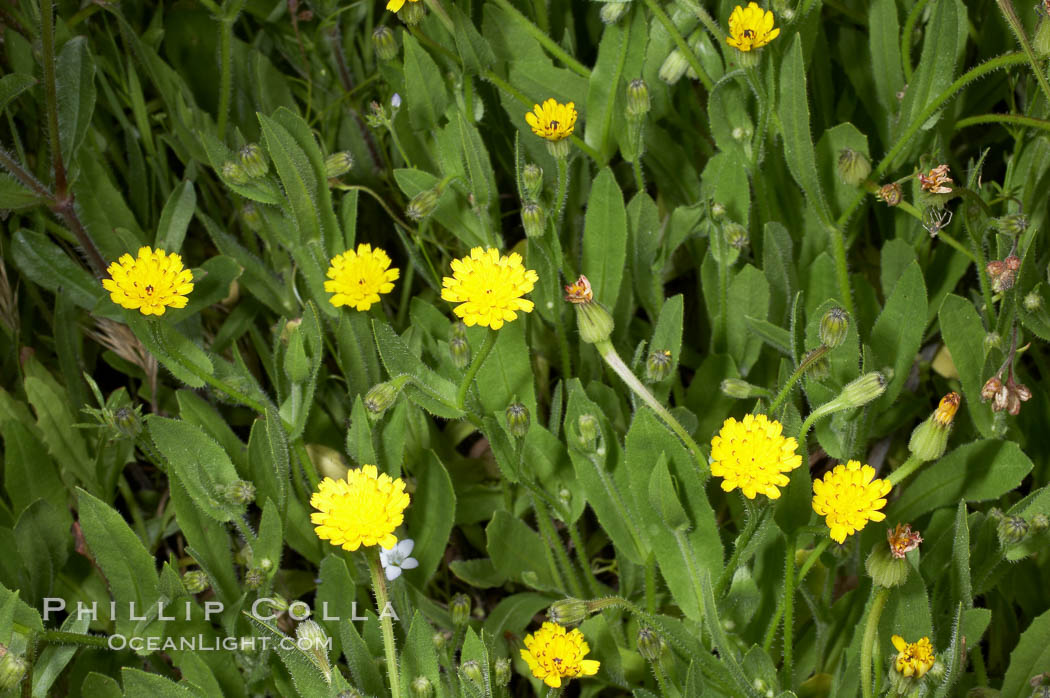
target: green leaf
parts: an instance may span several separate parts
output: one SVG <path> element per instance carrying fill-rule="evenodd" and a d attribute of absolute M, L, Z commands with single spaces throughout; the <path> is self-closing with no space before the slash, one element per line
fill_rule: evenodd
<path fill-rule="evenodd" d="M 435 415 L 449 419 L 457 419 L 463 416 L 462 411 L 455 407 L 457 387 L 449 381 L 428 368 L 409 348 L 387 323 L 379 320 L 373 320 L 373 331 L 382 361 L 391 377 L 405 374 L 413 376 L 416 380 L 405 386 L 405 392 L 416 404 Z"/>
<path fill-rule="evenodd" d="M 491 203 L 499 194 L 496 190 L 495 177 L 488 152 L 477 128 L 460 111 L 457 121 L 463 155 L 467 168 L 473 194 L 478 212 L 487 212 Z"/>
<path fill-rule="evenodd" d="M 51 690 L 55 682 L 76 654 L 78 647 L 74 644 L 65 645 L 55 644 L 47 647 L 43 650 L 33 663 L 32 686 L 32 697 L 37 698 L 46 698 L 54 694 Z M 86 633 L 90 620 L 86 617 L 78 618 L 77 614 L 69 614 L 62 625 L 60 631 L 81 635 Z"/>
<path fill-rule="evenodd" d="M 747 320 L 748 317 L 765 320 L 768 314 L 769 300 L 769 284 L 762 272 L 749 264 L 743 267 L 733 278 L 728 289 L 727 327 L 728 337 L 728 354 L 735 357 L 740 374 L 746 376 L 758 358 L 761 349 L 762 341 L 750 333 Z"/>
<path fill-rule="evenodd" d="M 270 638 L 270 643 L 291 675 L 296 691 L 304 698 L 334 698 L 338 693 L 335 683 L 326 682 L 324 673 L 314 663 L 305 651 L 299 648 L 296 642 L 287 642 L 288 636 L 273 626 L 249 613 L 243 613 L 256 629 L 262 632 L 262 636 Z M 338 676 L 338 668 L 332 667 L 333 676 Z M 347 621 L 344 625 L 353 626 Z"/>
<path fill-rule="evenodd" d="M 1050 611 L 1046 611 L 1034 619 L 1022 634 L 1019 641 L 1010 655 L 1010 662 L 1006 672 L 1001 693 L 1002 698 L 1027 698 L 1033 693 L 1028 681 L 1034 676 L 1046 670 L 1050 665 Z"/>
<path fill-rule="evenodd" d="M 880 371 L 883 366 L 891 366 L 894 372 L 892 379 L 888 382 L 885 393 L 878 399 L 877 405 L 884 407 L 892 404 L 897 398 L 907 379 L 919 349 L 924 332 L 927 313 L 927 297 L 922 272 L 917 262 L 912 262 L 895 285 L 885 307 L 872 327 L 869 342 L 877 363 L 873 368 Z"/>
<path fill-rule="evenodd" d="M 57 508 L 64 508 L 66 504 L 66 491 L 45 445 L 30 429 L 20 422 L 10 419 L 3 419 L 0 423 L 0 429 L 4 442 L 4 487 L 11 501 L 12 511 L 16 516 L 38 499 L 46 499 Z"/>
<path fill-rule="evenodd" d="M 321 238 L 320 222 L 318 218 L 317 192 L 320 185 L 307 155 L 292 136 L 279 122 L 259 113 L 258 118 L 260 122 L 267 149 L 283 185 L 290 209 L 294 217 L 300 242 Z"/>
<path fill-rule="evenodd" d="M 101 284 L 85 269 L 74 261 L 61 249 L 42 234 L 25 229 L 21 229 L 14 235 L 10 252 L 12 259 L 19 270 L 35 283 L 53 292 L 66 294 L 76 305 L 88 310 L 93 310 L 106 293 Z"/>
<path fill-rule="evenodd" d="M 0 210 L 16 210 L 35 206 L 43 203 L 47 200 L 33 192 L 12 176 L 6 173 L 0 173 Z"/>
<path fill-rule="evenodd" d="M 174 189 L 168 198 L 162 211 L 155 239 L 155 248 L 162 249 L 170 253 L 180 251 L 196 207 L 196 195 L 193 182 L 185 179 Z"/>
<path fill-rule="evenodd" d="M 243 593 L 234 566 L 230 537 L 224 532 L 220 533 L 214 529 L 211 520 L 196 507 L 183 485 L 177 480 L 170 485 L 170 495 L 180 530 L 188 545 L 187 552 L 207 574 L 218 597 L 225 605 L 232 606 Z"/>
<path fill-rule="evenodd" d="M 453 35 L 458 53 L 461 59 L 465 70 L 474 75 L 483 75 L 497 60 L 488 42 L 477 29 L 468 15 L 459 5 L 450 3 L 447 9 L 454 23 L 454 30 Z M 408 66 L 406 54 L 406 71 Z"/>
<path fill-rule="evenodd" d="M 793 177 L 803 190 L 809 203 L 813 206 L 822 220 L 829 223 L 831 218 L 818 175 L 814 148 L 810 128 L 810 118 L 805 67 L 800 34 L 796 34 L 789 47 L 781 65 L 780 77 L 779 110 L 783 133 L 785 158 Z"/>
<path fill-rule="evenodd" d="M 411 34 L 404 33 L 404 66 L 405 88 L 404 102 L 413 128 L 419 131 L 425 131 L 436 127 L 448 104 L 448 95 L 440 70 L 435 62 Z"/>
<path fill-rule="evenodd" d="M 610 310 L 616 306 L 626 261 L 627 243 L 627 217 L 622 193 L 611 170 L 605 167 L 594 179 L 589 196 L 584 225 L 582 271 L 591 283 L 595 300 Z"/>
<path fill-rule="evenodd" d="M 21 73 L 10 73 L 0 78 L 0 113 L 6 108 L 8 104 L 23 92 L 36 84 L 36 80 L 31 74 Z"/>
<path fill-rule="evenodd" d="M 939 313 L 941 333 L 949 351 L 961 381 L 967 410 L 981 435 L 987 437 L 993 436 L 993 418 L 990 405 L 982 400 L 981 393 L 986 376 L 984 370 L 985 361 L 984 342 L 986 331 L 972 303 L 952 293 L 945 298 Z"/>
<path fill-rule="evenodd" d="M 534 385 L 535 378 L 530 359 L 530 351 L 525 339 L 525 322 L 512 322 L 500 329 L 492 351 L 478 372 L 476 379 L 480 401 L 487 413 L 503 413 L 508 405 L 515 400 L 526 405 L 532 415 L 537 413 Z M 474 354 L 478 351 L 488 330 L 484 328 L 475 328 L 467 332 Z"/>
<path fill-rule="evenodd" d="M 219 522 L 226 522 L 241 514 L 241 509 L 227 500 L 224 494 L 225 487 L 239 478 L 228 455 L 215 441 L 198 427 L 189 423 L 151 415 L 148 420 L 150 434 L 158 450 L 165 458 L 170 466 L 169 476 L 173 476 L 184 486 L 194 502 L 202 512 Z"/>
<path fill-rule="evenodd" d="M 601 154 L 600 164 L 607 163 L 615 149 L 614 124 L 618 123 L 625 128 L 625 121 L 622 115 L 626 99 L 621 94 L 624 90 L 624 75 L 633 24 L 625 22 L 605 25 L 598 47 L 598 54 L 589 79 L 586 106 L 585 142 Z"/>
<path fill-rule="evenodd" d="M 452 482 L 444 465 L 433 451 L 427 450 L 411 470 L 416 479 L 417 484 L 412 507 L 408 510 L 407 534 L 414 542 L 413 556 L 419 561 L 419 568 L 408 573 L 413 580 L 420 580 L 420 586 L 433 576 L 445 554 L 445 548 L 450 538 L 455 518 L 456 498 Z"/>
<path fill-rule="evenodd" d="M 523 581 L 523 576 L 534 577 L 541 588 L 555 588 L 553 573 L 547 561 L 550 554 L 549 545 L 534 531 L 520 519 L 503 510 L 498 510 L 486 528 L 486 549 L 498 570 L 519 581 Z"/>
<path fill-rule="evenodd" d="M 40 601 L 45 597 L 53 595 L 55 579 L 65 566 L 72 541 L 68 534 L 73 522 L 66 504 L 57 507 L 45 499 L 38 499 L 27 507 L 20 515 L 13 529 L 17 548 L 26 574 L 26 588 L 31 598 Z"/>
<path fill-rule="evenodd" d="M 959 501 L 973 502 L 992 500 L 1016 488 L 1033 467 L 1033 463 L 1014 442 L 986 439 L 970 443 L 953 450 L 936 462 L 925 465 L 922 471 L 904 488 L 900 498 L 892 506 L 891 510 L 896 520 L 913 521 L 922 514 L 943 506 L 949 506 Z"/>
<path fill-rule="evenodd" d="M 401 680 L 403 685 L 410 685 L 417 676 L 424 676 L 429 679 L 435 690 L 435 697 L 442 698 L 445 694 L 444 684 L 441 678 L 441 670 L 433 640 L 434 630 L 420 611 L 415 609 L 406 637 L 404 649 L 401 655 Z"/>
<path fill-rule="evenodd" d="M 55 69 L 58 104 L 58 121 L 63 160 L 67 165 L 73 161 L 80 146 L 87 134 L 95 106 L 96 92 L 94 83 L 95 71 L 95 64 L 88 47 L 87 37 L 78 36 L 65 43 L 58 54 Z"/>
<path fill-rule="evenodd" d="M 966 609 L 973 606 L 973 592 L 971 580 L 970 561 L 970 535 L 967 518 L 967 508 L 965 502 L 960 501 L 957 508 L 955 520 L 952 554 L 951 579 L 952 599 L 957 603 L 962 603 Z"/>
<path fill-rule="evenodd" d="M 900 27 L 895 0 L 875 0 L 870 6 L 868 17 L 872 74 L 874 78 L 877 99 L 886 112 L 891 114 L 896 112 L 899 101 L 896 95 L 904 85 L 904 77 L 901 64 L 900 41 Z"/>
<path fill-rule="evenodd" d="M 89 456 L 85 442 L 79 431 L 68 427 L 76 421 L 70 408 L 66 392 L 37 361 L 26 362 L 25 369 L 26 377 L 23 384 L 27 397 L 37 414 L 37 423 L 43 440 L 55 461 L 61 464 L 88 488 L 97 488 L 97 478 L 94 461 Z"/>

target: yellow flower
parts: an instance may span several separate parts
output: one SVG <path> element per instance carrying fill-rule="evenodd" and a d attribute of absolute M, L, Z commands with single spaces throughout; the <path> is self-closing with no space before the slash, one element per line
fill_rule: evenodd
<path fill-rule="evenodd" d="M 516 311 L 531 312 L 534 304 L 521 296 L 532 291 L 538 279 L 537 272 L 523 268 L 521 255 L 515 253 L 502 257 L 497 249 L 472 248 L 469 256 L 451 261 L 453 276 L 443 278 L 442 298 L 447 301 L 461 304 L 454 308 L 454 313 L 468 326 L 480 325 L 498 329 L 517 318 Z"/>
<path fill-rule="evenodd" d="M 385 251 L 379 248 L 373 250 L 369 244 L 359 244 L 356 251 L 349 250 L 333 258 L 327 273 L 328 281 L 323 282 L 325 291 L 334 294 L 329 301 L 336 307 L 348 305 L 359 311 L 366 311 L 375 303 L 379 302 L 381 294 L 389 293 L 393 288 L 393 282 L 400 277 L 398 268 L 389 269 L 391 260 Z"/>
<path fill-rule="evenodd" d="M 711 464 L 711 474 L 723 478 L 722 489 L 728 492 L 739 487 L 746 497 L 753 500 L 759 492 L 772 499 L 780 498 L 780 487 L 786 486 L 790 480 L 785 474 L 802 465 L 801 455 L 796 454 L 797 443 L 795 438 L 782 436 L 782 424 L 763 415 L 747 414 L 740 423 L 733 418 L 726 419 L 718 435 L 712 437 Z"/>
<path fill-rule="evenodd" d="M 380 545 L 383 549 L 392 549 L 398 542 L 393 532 L 403 521 L 403 512 L 411 500 L 405 490 L 405 482 L 399 478 L 393 479 L 387 474 L 379 474 L 375 465 L 365 465 L 361 468 L 348 471 L 345 479 L 334 480 L 326 476 L 310 499 L 311 506 L 320 511 L 310 514 L 318 537 L 351 552 L 362 546 Z"/>
<path fill-rule="evenodd" d="M 526 648 L 520 650 L 521 657 L 528 665 L 534 676 L 553 688 L 561 687 L 563 677 L 570 678 L 595 675 L 601 664 L 595 660 L 584 660 L 583 657 L 589 653 L 589 647 L 579 629 L 568 631 L 562 626 L 552 622 L 544 622 L 539 631 L 527 636 L 524 641 Z"/>
<path fill-rule="evenodd" d="M 746 9 L 738 5 L 733 11 L 729 19 L 730 35 L 727 39 L 727 43 L 741 51 L 746 52 L 762 47 L 769 43 L 779 35 L 781 29 L 773 27 L 774 17 L 772 11 L 764 11 L 754 2 L 750 2 Z"/>
<path fill-rule="evenodd" d="M 939 425 L 943 427 L 950 426 L 959 407 L 961 402 L 961 396 L 956 392 L 951 392 L 944 396 L 941 400 L 938 407 L 933 415 L 933 420 Z"/>
<path fill-rule="evenodd" d="M 398 12 L 405 4 L 406 0 L 394 0 L 389 0 L 387 4 L 386 9 L 393 12 Z M 411 2 L 419 2 L 419 0 L 407 0 Z"/>
<path fill-rule="evenodd" d="M 167 307 L 182 308 L 187 305 L 187 296 L 194 288 L 192 273 L 184 268 L 181 257 L 177 253 L 166 254 L 164 250 L 154 250 L 146 246 L 139 248 L 137 259 L 126 253 L 118 261 L 111 264 L 107 270 L 111 278 L 102 280 L 103 287 L 109 291 L 112 302 L 128 309 L 137 309 L 144 315 L 163 315 Z"/>
<path fill-rule="evenodd" d="M 907 643 L 900 635 L 893 635 L 891 640 L 898 653 L 894 660 L 894 666 L 897 672 L 906 677 L 922 678 L 936 662 L 932 646 L 928 637 L 923 637 L 915 643 Z"/>
<path fill-rule="evenodd" d="M 573 102 L 562 105 L 552 98 L 548 98 L 542 105 L 535 104 L 532 112 L 525 114 L 525 119 L 536 135 L 553 142 L 568 138 L 573 132 L 578 115 Z"/>
<path fill-rule="evenodd" d="M 826 474 L 822 480 L 818 479 L 813 482 L 814 496 L 812 505 L 817 514 L 826 517 L 826 522 L 831 532 L 831 538 L 841 544 L 850 535 L 862 529 L 868 521 L 882 521 L 886 516 L 878 510 L 886 505 L 885 497 L 893 487 L 889 481 L 875 478 L 875 470 L 868 465 L 861 465 L 858 461 L 852 460 L 844 465 L 840 464 Z"/>

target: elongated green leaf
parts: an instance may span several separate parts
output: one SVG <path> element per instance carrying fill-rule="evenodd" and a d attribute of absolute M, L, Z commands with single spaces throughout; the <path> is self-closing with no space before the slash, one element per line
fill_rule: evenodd
<path fill-rule="evenodd" d="M 414 505 L 408 512 L 408 534 L 414 541 L 413 557 L 419 561 L 419 569 L 407 572 L 412 579 L 429 580 L 441 562 L 455 520 L 456 498 L 452 482 L 444 465 L 433 451 L 426 451 L 412 470 L 418 484 L 413 499 Z"/>
<path fill-rule="evenodd" d="M 198 427 L 189 423 L 151 415 L 148 421 L 150 434 L 157 448 L 171 466 L 169 475 L 177 478 L 203 513 L 220 522 L 225 522 L 240 514 L 240 509 L 226 498 L 224 491 L 226 486 L 238 479 L 236 471 L 229 457 L 221 447 Z"/>
<path fill-rule="evenodd" d="M 616 306 L 626 260 L 627 240 L 627 219 L 623 195 L 610 169 L 606 168 L 599 172 L 592 185 L 586 213 L 583 240 L 583 255 L 582 270 L 591 283 L 595 300 L 610 309 Z"/>
<path fill-rule="evenodd" d="M 320 223 L 318 217 L 317 191 L 320 186 L 307 155 L 287 130 L 275 120 L 262 114 L 258 115 L 268 152 L 279 175 L 292 212 L 295 218 L 300 242 L 321 237 Z"/>
<path fill-rule="evenodd" d="M 815 154 L 811 133 L 806 74 L 800 34 L 796 34 L 782 62 L 780 75 L 779 112 L 783 130 L 785 158 L 793 177 L 803 190 L 810 204 L 824 221 L 830 221 L 831 217 L 823 192 L 817 169 Z"/>
<path fill-rule="evenodd" d="M 155 247 L 170 252 L 179 252 L 196 207 L 196 195 L 192 181 L 184 180 L 172 192 L 164 206 L 158 226 L 155 241 Z"/>
<path fill-rule="evenodd" d="M 59 51 L 55 68 L 58 102 L 58 119 L 60 139 L 64 161 L 70 164 L 87 134 L 94 109 L 96 97 L 96 91 L 94 83 L 95 71 L 95 64 L 88 47 L 87 37 L 78 36 L 67 42 Z"/>
<path fill-rule="evenodd" d="M 322 671 L 304 650 L 275 627 L 249 613 L 244 614 L 261 636 L 270 638 L 270 643 L 291 675 L 296 690 L 302 698 L 333 698 L 340 692 L 335 681 L 329 682 Z M 332 668 L 333 678 L 339 676 L 338 668 Z"/>
<path fill-rule="evenodd" d="M 23 92 L 33 86 L 36 82 L 35 78 L 30 74 L 22 73 L 10 73 L 0 78 L 0 113 L 4 110 L 10 102 Z"/>
<path fill-rule="evenodd" d="M 896 400 L 910 372 L 910 368 L 918 352 L 924 331 L 927 312 L 926 292 L 922 272 L 917 262 L 913 262 L 905 271 L 894 287 L 885 307 L 871 330 L 869 343 L 876 359 L 879 363 L 872 367 L 879 371 L 884 366 L 891 366 L 894 372 L 892 379 L 888 382 L 885 393 L 878 399 L 878 405 L 890 405 Z"/>
<path fill-rule="evenodd" d="M 549 544 L 537 533 L 521 520 L 512 516 L 505 511 L 501 510 L 496 512 L 486 529 L 487 551 L 491 557 L 496 568 L 508 575 L 521 581 L 525 579 L 534 579 L 541 589 L 555 588 L 553 572 L 548 563 Z"/>
<path fill-rule="evenodd" d="M 439 118 L 443 115 L 448 103 L 448 97 L 443 78 L 437 65 L 427 52 L 422 48 L 414 36 L 406 33 L 404 39 L 405 104 L 413 128 L 423 131 L 437 126 Z"/>
<path fill-rule="evenodd" d="M 405 386 L 405 392 L 417 404 L 433 414 L 451 419 L 462 417 L 462 412 L 455 406 L 456 386 L 430 369 L 415 355 L 410 351 L 404 342 L 389 325 L 378 320 L 373 320 L 373 331 L 381 358 L 391 377 L 406 374 L 413 376 L 417 380 Z"/>
<path fill-rule="evenodd" d="M 1050 611 L 1047 611 L 1033 620 L 1026 630 L 1022 633 L 1020 640 L 1010 655 L 1010 662 L 1007 669 L 1001 692 L 1002 698 L 1028 698 L 1033 691 L 1028 681 L 1034 676 L 1046 670 L 1050 665 Z"/>
<path fill-rule="evenodd" d="M 952 555 L 952 574 L 951 579 L 952 597 L 955 602 L 963 604 L 965 609 L 973 606 L 973 592 L 971 580 L 970 561 L 970 535 L 967 518 L 967 508 L 965 502 L 960 501 L 958 505 L 955 519 Z"/>
<path fill-rule="evenodd" d="M 945 298 L 939 313 L 941 331 L 961 381 L 967 410 L 981 435 L 988 437 L 993 436 L 991 406 L 981 399 L 981 391 L 986 377 L 984 372 L 985 358 L 983 341 L 986 331 L 972 303 L 953 294 Z"/>
<path fill-rule="evenodd" d="M 20 422 L 10 419 L 2 419 L 0 423 L 0 429 L 4 442 L 4 486 L 11 500 L 13 514 L 17 515 L 36 500 L 44 498 L 57 508 L 64 508 L 67 496 L 53 461 L 49 456 L 46 446 L 30 429 Z"/>
<path fill-rule="evenodd" d="M 15 233 L 10 253 L 18 269 L 35 283 L 53 292 L 67 294 L 76 305 L 91 311 L 106 294 L 100 282 L 96 281 L 88 271 L 74 261 L 61 249 L 42 234 L 23 229 Z"/>
<path fill-rule="evenodd" d="M 891 114 L 896 110 L 898 103 L 897 94 L 904 83 L 900 50 L 900 28 L 895 0 L 875 0 L 871 5 L 868 13 L 869 21 L 871 63 L 872 73 L 876 88 L 876 96 L 884 109 Z"/>
<path fill-rule="evenodd" d="M 6 173 L 0 173 L 0 210 L 16 210 L 35 206 L 44 203 L 45 199 L 27 188 L 12 176 Z"/>

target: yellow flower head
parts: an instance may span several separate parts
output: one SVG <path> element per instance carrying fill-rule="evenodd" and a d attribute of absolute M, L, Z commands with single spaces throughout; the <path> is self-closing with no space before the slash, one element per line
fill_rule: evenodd
<path fill-rule="evenodd" d="M 932 646 L 928 637 L 923 637 L 915 643 L 907 643 L 900 635 L 893 635 L 891 640 L 898 653 L 894 660 L 894 667 L 896 671 L 906 677 L 922 678 L 933 666 L 936 660 Z"/>
<path fill-rule="evenodd" d="M 563 677 L 570 678 L 595 675 L 601 664 L 595 660 L 584 660 L 583 657 L 589 653 L 589 647 L 579 629 L 568 630 L 559 624 L 545 621 L 539 630 L 527 636 L 524 641 L 526 648 L 520 650 L 521 656 L 528 665 L 534 676 L 553 688 L 561 687 Z"/>
<path fill-rule="evenodd" d="M 862 529 L 868 521 L 882 521 L 886 516 L 879 510 L 886 505 L 885 497 L 893 487 L 889 481 L 875 478 L 875 470 L 868 465 L 862 465 L 857 461 L 851 460 L 846 465 L 840 464 L 826 474 L 822 480 L 818 479 L 813 482 L 814 496 L 812 506 L 818 515 L 825 516 L 831 538 L 841 544 L 850 535 Z"/>
<path fill-rule="evenodd" d="M 951 392 L 944 396 L 941 400 L 938 407 L 933 415 L 933 420 L 939 425 L 943 427 L 947 427 L 951 425 L 961 402 L 961 396 L 956 392 Z"/>
<path fill-rule="evenodd" d="M 389 0 L 387 4 L 386 9 L 393 12 L 399 12 L 404 5 L 406 0 Z M 411 2 L 419 2 L 419 0 L 407 0 Z"/>
<path fill-rule="evenodd" d="M 538 279 L 537 272 L 524 269 L 521 256 L 516 253 L 502 257 L 497 249 L 472 248 L 469 256 L 451 261 L 453 276 L 443 278 L 442 298 L 447 301 L 461 304 L 454 308 L 454 313 L 468 326 L 480 325 L 498 329 L 517 318 L 516 311 L 532 312 L 533 302 L 521 297 L 532 291 Z"/>
<path fill-rule="evenodd" d="M 568 138 L 573 132 L 578 115 L 573 102 L 565 104 L 560 104 L 553 98 L 549 98 L 541 105 L 535 104 L 532 112 L 525 114 L 525 119 L 536 135 L 553 142 Z"/>
<path fill-rule="evenodd" d="M 333 258 L 327 273 L 328 281 L 323 282 L 325 291 L 334 294 L 330 300 L 333 306 L 351 306 L 360 311 L 366 311 L 375 303 L 379 302 L 381 294 L 389 293 L 393 288 L 393 282 L 400 277 L 398 268 L 390 269 L 391 260 L 385 251 L 379 248 L 373 250 L 369 244 L 359 244 L 356 251 L 349 250 Z"/>
<path fill-rule="evenodd" d="M 729 19 L 730 36 L 727 37 L 727 43 L 740 51 L 746 52 L 763 47 L 777 37 L 780 32 L 780 28 L 774 28 L 774 17 L 772 11 L 764 11 L 754 2 L 750 2 L 746 8 L 738 6 L 733 10 Z"/>
<path fill-rule="evenodd" d="M 763 415 L 748 414 L 739 422 L 733 418 L 727 418 L 718 434 L 712 438 L 711 465 L 711 474 L 723 478 L 721 488 L 727 492 L 739 488 L 746 497 L 753 500 L 759 492 L 772 499 L 780 498 L 780 487 L 786 486 L 790 480 L 785 474 L 800 466 L 802 461 L 801 455 L 796 454 L 797 443 L 795 438 L 782 436 L 782 424 Z"/>
<path fill-rule="evenodd" d="M 318 537 L 351 552 L 362 546 L 380 545 L 383 549 L 392 549 L 398 542 L 393 532 L 403 521 L 403 512 L 411 500 L 405 490 L 405 482 L 399 478 L 393 479 L 387 474 L 379 474 L 375 465 L 365 465 L 361 468 L 348 471 L 345 479 L 334 480 L 326 476 L 310 499 L 311 506 L 320 511 L 310 514 Z"/>
<path fill-rule="evenodd" d="M 111 264 L 107 270 L 111 278 L 102 280 L 103 287 L 109 291 L 112 302 L 128 309 L 137 309 L 144 315 L 163 315 L 167 307 L 182 308 L 186 306 L 188 294 L 193 291 L 192 273 L 184 268 L 181 257 L 177 253 L 166 254 L 164 250 L 154 250 L 146 246 L 139 248 L 137 259 L 126 253 L 118 261 Z"/>

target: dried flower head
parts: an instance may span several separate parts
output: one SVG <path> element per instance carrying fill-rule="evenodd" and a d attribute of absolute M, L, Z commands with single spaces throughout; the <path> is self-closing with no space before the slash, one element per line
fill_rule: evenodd
<path fill-rule="evenodd" d="M 593 292 L 589 281 L 586 276 L 581 275 L 576 281 L 564 287 L 566 292 L 565 300 L 575 304 L 589 303 L 593 301 Z"/>
<path fill-rule="evenodd" d="M 961 397 L 959 393 L 953 391 L 944 396 L 941 400 L 933 416 L 934 421 L 938 424 L 945 427 L 950 426 L 961 403 Z"/>
<path fill-rule="evenodd" d="M 905 557 L 906 553 L 916 549 L 923 540 L 920 534 L 916 531 L 912 531 L 910 524 L 897 524 L 893 530 L 887 530 L 887 537 L 890 550 L 893 557 L 900 559 Z"/>
<path fill-rule="evenodd" d="M 898 205 L 902 198 L 902 191 L 899 183 L 895 182 L 883 185 L 879 190 L 877 197 L 891 207 Z"/>
<path fill-rule="evenodd" d="M 920 172 L 918 175 L 922 190 L 934 194 L 947 194 L 952 192 L 951 186 L 954 182 L 949 175 L 949 166 L 946 164 L 942 164 L 930 170 L 928 174 Z"/>

